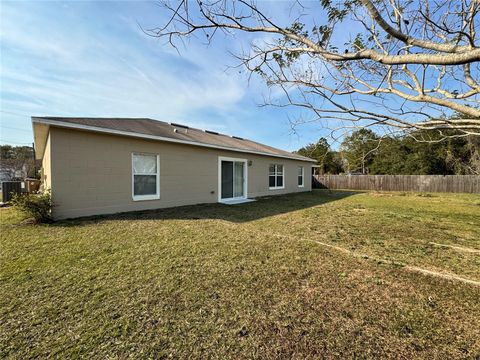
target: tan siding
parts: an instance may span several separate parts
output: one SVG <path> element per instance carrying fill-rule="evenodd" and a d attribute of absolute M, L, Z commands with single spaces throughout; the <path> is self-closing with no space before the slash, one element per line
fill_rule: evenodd
<path fill-rule="evenodd" d="M 50 134 L 53 139 L 51 147 L 53 163 L 52 174 L 55 184 L 53 199 L 55 204 L 54 211 L 55 218 L 63 218 L 186 205 L 192 204 L 216 202 L 218 198 L 218 156 L 241 158 L 253 161 L 248 168 L 248 196 L 253 197 L 311 190 L 311 163 L 229 151 L 223 151 L 193 146 L 146 140 L 57 128 L 51 128 Z M 133 152 L 160 154 L 160 200 L 132 201 L 132 184 L 131 161 Z M 285 164 L 285 190 L 268 190 L 268 167 L 270 163 Z M 299 165 L 305 167 L 305 188 L 297 187 L 297 169 Z"/>

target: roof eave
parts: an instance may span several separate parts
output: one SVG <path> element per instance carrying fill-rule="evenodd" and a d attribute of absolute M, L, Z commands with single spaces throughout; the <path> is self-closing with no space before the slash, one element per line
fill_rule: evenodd
<path fill-rule="evenodd" d="M 34 142 L 35 156 L 36 160 L 42 160 L 45 150 L 46 145 L 48 138 L 48 134 L 50 125 L 46 124 L 39 123 L 34 121 L 32 116 L 32 127 L 34 138 Z"/>
<path fill-rule="evenodd" d="M 182 140 L 159 136 L 138 133 L 92 126 L 59 121 L 60 120 L 50 120 L 42 117 L 32 116 L 32 125 L 36 123 L 37 124 L 60 127 L 72 129 L 90 131 L 116 135 L 133 137 L 174 143 L 211 148 L 230 151 L 240 152 L 287 159 L 308 162 L 316 162 L 316 160 L 308 158 L 303 158 L 292 156 L 269 153 L 258 151 L 235 148 L 224 146 L 202 143 L 199 142 Z"/>

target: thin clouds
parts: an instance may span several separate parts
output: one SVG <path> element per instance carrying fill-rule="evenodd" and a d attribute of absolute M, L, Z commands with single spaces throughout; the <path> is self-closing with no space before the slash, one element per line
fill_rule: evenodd
<path fill-rule="evenodd" d="M 61 20 L 46 23 L 44 18 L 35 16 L 33 12 L 12 10 L 13 4 L 7 4 L 6 11 L 8 17 L 2 26 L 2 52 L 6 52 L 2 62 L 2 109 L 20 111 L 25 110 L 27 118 L 33 110 L 43 114 L 109 116 L 147 116 L 174 119 L 182 119 L 192 112 L 203 108 L 224 110 L 235 106 L 245 94 L 243 85 L 221 70 L 202 67 L 209 61 L 204 59 L 193 66 L 185 66 L 185 60 L 176 63 L 171 54 L 164 54 L 160 46 L 145 50 L 141 41 L 131 41 L 123 34 L 114 32 L 99 35 L 74 28 L 67 32 Z M 18 63 L 14 55 L 19 53 L 29 60 Z M 18 95 L 18 99 L 3 96 L 6 92 Z M 8 122 L 8 115 L 2 114 L 2 122 Z M 195 58 L 200 54 L 190 53 L 189 57 Z M 201 57 L 209 56 L 207 51 Z"/>
<path fill-rule="evenodd" d="M 239 36 L 225 40 L 218 38 L 214 46 L 205 47 L 200 41 L 191 40 L 185 47 L 180 47 L 180 55 L 173 49 L 157 39 L 146 36 L 137 24 L 161 23 L 161 14 L 154 3 L 127 2 L 96 2 L 48 3 L 2 2 L 1 25 L 0 122 L 1 140 L 14 143 L 31 141 L 24 130 L 31 128 L 30 115 L 150 117 L 238 135 L 280 147 L 295 149 L 301 144 L 290 137 L 286 114 L 273 109 L 256 107 L 268 91 L 260 79 L 255 78 L 250 82 L 236 69 L 227 69 L 229 65 L 235 65 L 235 61 L 225 50 L 236 50 L 252 38 Z M 20 128 L 18 132 L 8 128 Z"/>

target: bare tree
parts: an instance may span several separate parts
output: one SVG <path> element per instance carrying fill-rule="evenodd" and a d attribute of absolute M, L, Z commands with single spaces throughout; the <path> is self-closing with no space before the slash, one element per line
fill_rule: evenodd
<path fill-rule="evenodd" d="M 313 6 L 311 1 L 303 4 L 298 1 L 292 2 L 291 11 L 292 16 L 286 25 L 266 13 L 269 9 L 262 10 L 259 4 L 249 0 L 183 0 L 174 4 L 165 1 L 163 5 L 169 12 L 169 19 L 163 26 L 146 31 L 152 36 L 165 37 L 175 47 L 177 39 L 198 35 L 209 43 L 219 32 L 229 35 L 238 32 L 267 34 L 265 42 L 253 41 L 247 52 L 235 55 L 246 69 L 263 77 L 269 86 L 276 86 L 283 91 L 285 102 L 267 97 L 266 104 L 277 106 L 296 106 L 306 110 L 310 117 L 295 120 L 293 126 L 309 121 L 319 121 L 334 133 L 353 127 L 368 127 L 381 125 L 390 132 L 410 132 L 414 130 L 436 130 L 446 137 L 457 136 L 480 135 L 479 76 L 480 49 L 477 44 L 479 0 L 347 0 L 343 1 L 321 0 Z"/>

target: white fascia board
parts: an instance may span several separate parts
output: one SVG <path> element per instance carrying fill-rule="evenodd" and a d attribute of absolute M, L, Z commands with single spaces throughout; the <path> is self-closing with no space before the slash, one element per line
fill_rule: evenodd
<path fill-rule="evenodd" d="M 281 155 L 252 150 L 248 150 L 216 145 L 202 143 L 198 142 L 176 139 L 165 137 L 118 130 L 104 128 L 80 124 L 71 123 L 45 119 L 36 117 L 32 117 L 32 122 L 42 124 L 59 127 L 82 130 L 126 136 L 161 141 L 175 143 L 197 146 L 217 149 L 237 152 L 254 154 L 273 157 L 282 158 L 306 162 L 316 162 L 316 160 L 310 159 L 301 159 L 285 155 Z"/>

